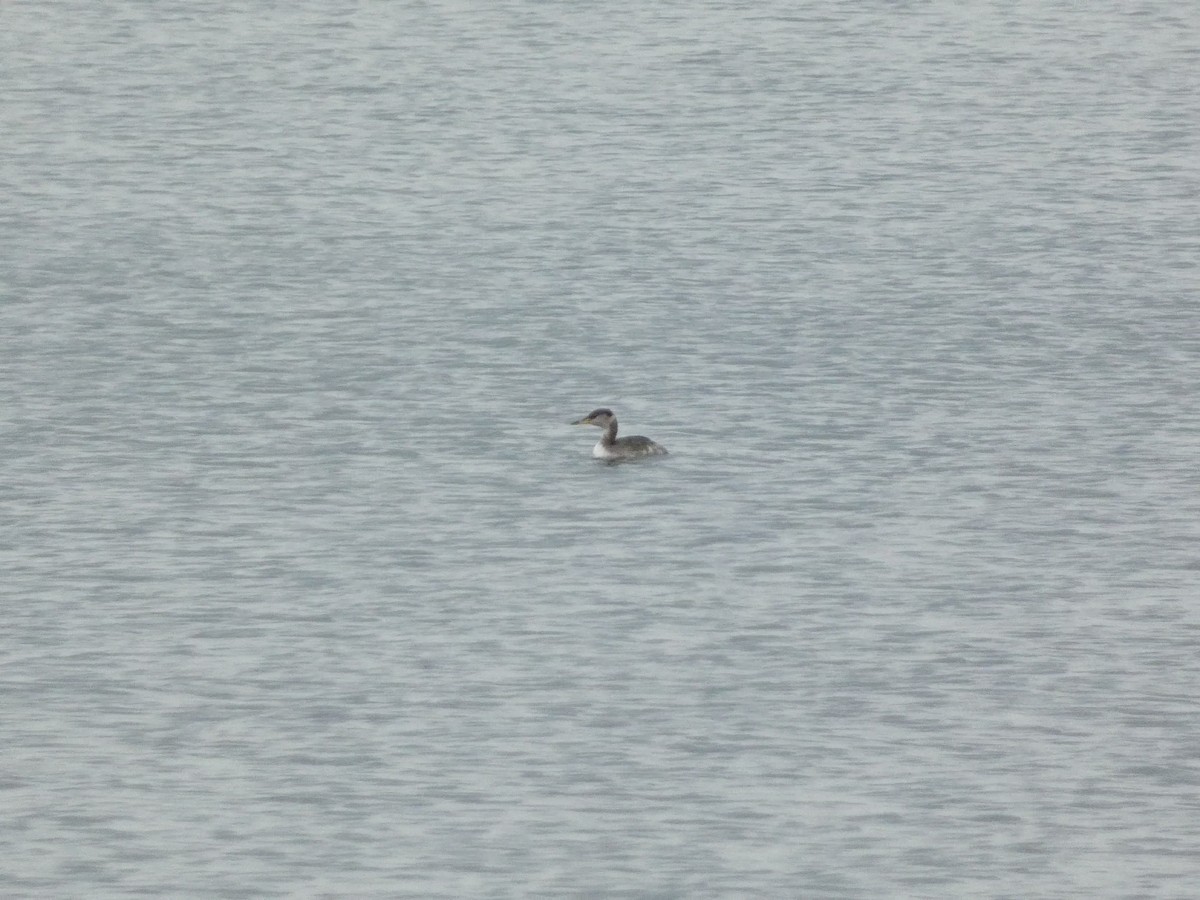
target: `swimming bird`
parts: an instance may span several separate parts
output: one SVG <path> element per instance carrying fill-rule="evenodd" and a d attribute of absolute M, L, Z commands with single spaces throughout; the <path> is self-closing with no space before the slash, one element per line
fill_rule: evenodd
<path fill-rule="evenodd" d="M 604 433 L 593 449 L 593 456 L 598 459 L 613 460 L 620 460 L 667 454 L 667 448 L 642 435 L 617 438 L 618 423 L 614 413 L 609 408 L 598 408 L 582 418 L 571 423 L 573 425 L 593 425 L 604 429 Z"/>

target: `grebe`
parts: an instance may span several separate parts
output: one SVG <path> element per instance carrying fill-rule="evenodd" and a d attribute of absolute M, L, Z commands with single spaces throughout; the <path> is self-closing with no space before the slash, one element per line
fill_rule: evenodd
<path fill-rule="evenodd" d="M 575 425 L 593 425 L 604 429 L 604 434 L 593 449 L 593 456 L 598 459 L 619 460 L 666 454 L 668 449 L 644 436 L 616 437 L 618 426 L 616 417 L 610 409 L 598 408 L 585 417 L 571 423 Z"/>

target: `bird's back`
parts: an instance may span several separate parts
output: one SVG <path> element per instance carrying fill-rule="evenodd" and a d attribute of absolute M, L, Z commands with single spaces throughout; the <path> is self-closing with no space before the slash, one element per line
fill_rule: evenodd
<path fill-rule="evenodd" d="M 666 448 L 645 436 L 637 435 L 617 438 L 613 448 L 628 455 L 655 455 L 668 453 Z"/>

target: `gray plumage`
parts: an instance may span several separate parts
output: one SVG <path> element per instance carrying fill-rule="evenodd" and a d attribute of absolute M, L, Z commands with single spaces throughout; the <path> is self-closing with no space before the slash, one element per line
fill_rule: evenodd
<path fill-rule="evenodd" d="M 618 423 L 614 413 L 609 408 L 597 408 L 586 416 L 571 423 L 575 425 L 591 425 L 605 429 L 602 437 L 593 449 L 593 456 L 602 459 L 625 459 L 668 454 L 666 448 L 647 437 L 639 435 L 617 438 Z"/>

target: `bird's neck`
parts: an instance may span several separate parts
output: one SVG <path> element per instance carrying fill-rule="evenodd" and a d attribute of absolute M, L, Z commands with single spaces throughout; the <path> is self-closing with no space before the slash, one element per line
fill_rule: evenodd
<path fill-rule="evenodd" d="M 612 446 L 615 442 L 618 428 L 616 418 L 611 419 L 606 427 L 601 441 L 604 446 Z"/>

